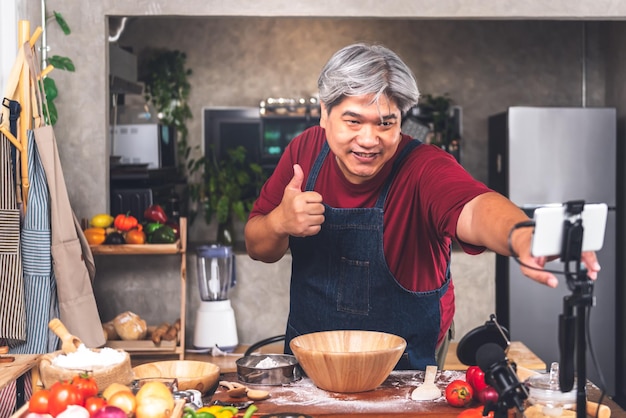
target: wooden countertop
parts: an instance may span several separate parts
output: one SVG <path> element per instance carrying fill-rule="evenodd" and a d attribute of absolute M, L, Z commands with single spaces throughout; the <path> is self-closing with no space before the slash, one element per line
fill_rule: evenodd
<path fill-rule="evenodd" d="M 518 365 L 531 370 L 546 371 L 546 364 L 527 347 L 522 342 L 512 341 L 508 352 L 507 357 Z M 248 346 L 244 345 L 238 347 L 234 352 L 224 356 L 211 356 L 207 354 L 189 353 L 185 353 L 185 358 L 189 360 L 194 360 L 207 361 L 218 365 L 223 373 L 227 373 L 236 372 L 236 366 L 235 362 L 238 358 L 242 357 Z M 456 356 L 457 342 L 451 342 L 444 366 L 444 370 L 466 370 L 468 366 L 461 363 Z M 263 353 L 283 353 L 283 343 L 279 342 L 262 347 L 257 351 Z"/>
<path fill-rule="evenodd" d="M 255 402 L 258 408 L 256 415 L 288 413 L 298 416 L 306 414 L 315 417 L 417 417 L 456 418 L 461 410 L 448 405 L 443 394 L 448 383 L 465 375 L 463 371 L 440 371 L 435 383 L 442 391 L 442 396 L 435 401 L 415 401 L 411 399 L 411 392 L 423 382 L 424 371 L 394 371 L 379 387 L 371 391 L 352 394 L 328 392 L 317 388 L 310 379 L 305 377 L 296 382 L 282 386 L 254 386 L 255 389 L 259 388 L 270 391 L 270 399 Z M 228 396 L 223 388 L 218 388 L 212 399 L 229 402 L 238 401 Z M 236 373 L 230 373 L 223 376 L 224 380 L 237 381 Z"/>

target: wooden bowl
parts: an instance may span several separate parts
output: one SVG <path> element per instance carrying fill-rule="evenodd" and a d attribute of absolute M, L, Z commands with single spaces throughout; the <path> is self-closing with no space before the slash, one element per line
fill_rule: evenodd
<path fill-rule="evenodd" d="M 302 368 L 307 375 L 317 387 L 329 391 L 345 393 L 363 392 L 375 389 L 387 378 L 401 357 L 406 347 L 406 341 L 401 337 L 386 333 L 370 331 L 339 330 L 307 334 L 296 337 L 290 343 L 290 347 Z"/>
<path fill-rule="evenodd" d="M 177 378 L 177 387 L 179 391 L 194 389 L 200 391 L 203 395 L 210 391 L 216 389 L 220 374 L 220 370 L 219 366 L 209 362 L 185 360 L 173 360 L 169 361 L 161 361 L 142 364 L 134 367 L 133 371 L 136 379 L 173 378 Z"/>

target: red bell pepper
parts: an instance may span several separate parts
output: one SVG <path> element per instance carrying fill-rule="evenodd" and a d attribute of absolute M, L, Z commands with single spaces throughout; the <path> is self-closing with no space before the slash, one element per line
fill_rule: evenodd
<path fill-rule="evenodd" d="M 165 212 L 161 206 L 157 204 L 152 205 L 145 209 L 144 214 L 144 219 L 148 221 L 162 223 L 160 224 L 164 224 L 167 222 L 168 218 Z"/>

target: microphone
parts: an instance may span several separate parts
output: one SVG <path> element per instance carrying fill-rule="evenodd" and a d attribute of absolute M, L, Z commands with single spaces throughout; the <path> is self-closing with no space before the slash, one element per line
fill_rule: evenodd
<path fill-rule="evenodd" d="M 476 357 L 477 363 L 479 367 L 485 374 L 485 381 L 497 391 L 498 395 L 498 404 L 509 409 L 515 406 L 520 412 L 524 411 L 523 401 L 528 398 L 528 393 L 525 387 L 519 380 L 514 369 L 509 363 L 502 348 L 498 345 L 494 343 L 486 343 L 477 350 Z"/>

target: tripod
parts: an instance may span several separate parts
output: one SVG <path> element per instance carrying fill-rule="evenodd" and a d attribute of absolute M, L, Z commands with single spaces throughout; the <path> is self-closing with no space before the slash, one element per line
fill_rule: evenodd
<path fill-rule="evenodd" d="M 586 327 L 588 308 L 594 305 L 593 290 L 593 283 L 587 276 L 587 270 L 581 267 L 581 257 L 583 230 L 581 215 L 584 205 L 583 201 L 566 202 L 566 213 L 577 218 L 573 222 L 569 220 L 564 220 L 563 233 L 563 245 L 561 253 L 561 259 L 564 264 L 568 288 L 572 291 L 572 294 L 564 297 L 563 312 L 559 317 L 559 344 L 560 354 L 559 381 L 561 392 L 568 392 L 573 389 L 575 371 L 577 371 L 576 414 L 577 418 L 586 418 Z M 571 271 L 571 264 L 575 264 L 575 270 Z"/>

